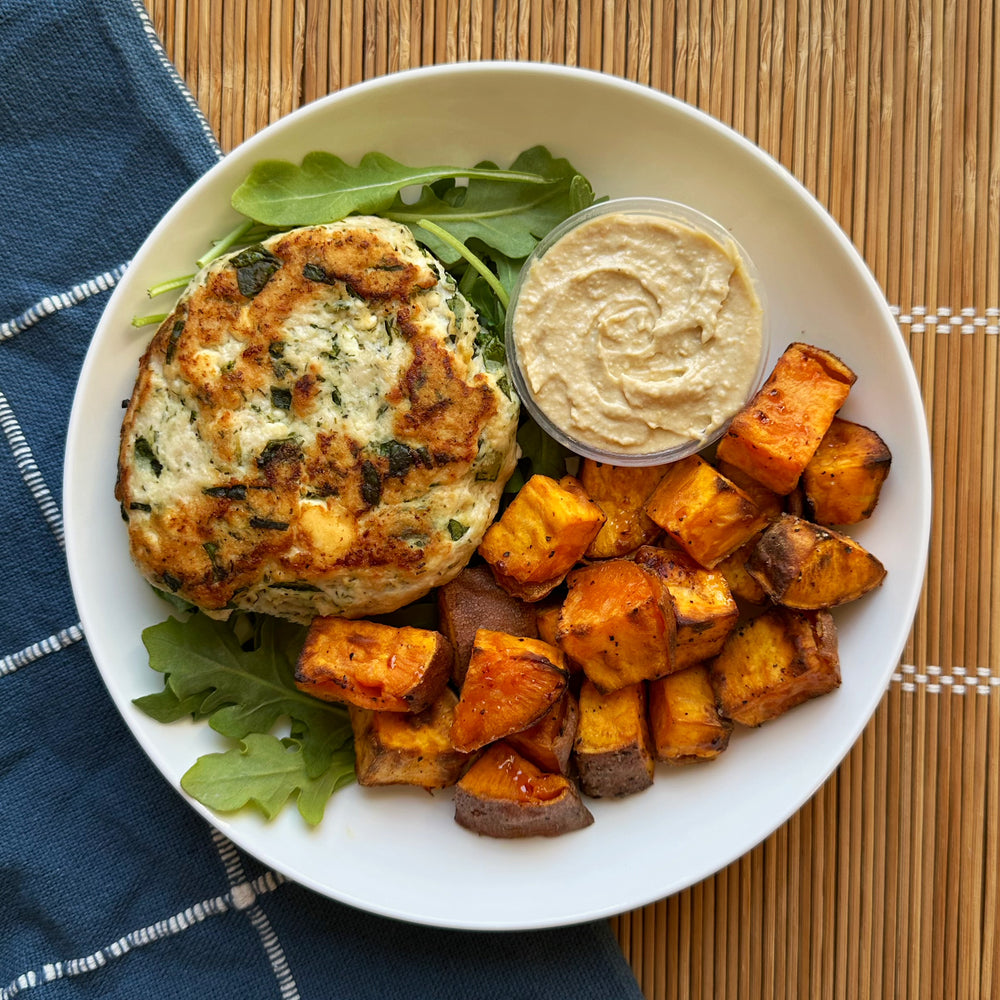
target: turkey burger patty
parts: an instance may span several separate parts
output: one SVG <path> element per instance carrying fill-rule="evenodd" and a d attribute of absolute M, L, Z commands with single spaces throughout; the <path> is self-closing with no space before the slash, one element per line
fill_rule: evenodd
<path fill-rule="evenodd" d="M 504 367 L 484 360 L 477 344 L 478 320 L 443 269 L 402 226 L 373 217 L 351 217 L 340 223 L 292 230 L 214 262 L 196 276 L 146 350 L 123 422 L 115 493 L 127 522 L 132 559 L 150 583 L 216 615 L 243 608 L 304 622 L 317 615 L 360 617 L 392 611 L 450 579 L 467 563 L 497 511 L 502 489 L 515 464 L 518 407 Z"/>

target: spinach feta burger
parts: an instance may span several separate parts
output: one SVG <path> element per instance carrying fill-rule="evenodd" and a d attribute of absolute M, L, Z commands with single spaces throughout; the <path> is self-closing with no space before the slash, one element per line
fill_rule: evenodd
<path fill-rule="evenodd" d="M 497 511 L 502 489 L 515 464 L 518 406 L 503 366 L 485 361 L 478 343 L 479 321 L 441 266 L 402 226 L 374 217 L 353 217 L 339 223 L 292 230 L 212 263 L 195 277 L 144 353 L 121 431 L 116 495 L 127 523 L 132 558 L 149 583 L 220 617 L 237 607 L 305 622 L 317 615 L 360 617 L 392 611 L 450 579 L 467 563 Z"/>

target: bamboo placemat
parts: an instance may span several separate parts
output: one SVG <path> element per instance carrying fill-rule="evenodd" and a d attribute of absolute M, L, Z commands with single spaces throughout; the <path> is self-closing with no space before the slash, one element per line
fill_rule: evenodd
<path fill-rule="evenodd" d="M 847 0 L 694 0 L 660 3 L 643 0 L 151 0 L 144 0 L 165 47 L 227 150 L 304 102 L 364 79 L 423 64 L 493 58 L 542 60 L 604 70 L 674 94 L 738 129 L 789 168 L 825 205 L 860 249 L 892 304 L 923 390 L 933 449 L 933 533 L 923 597 L 902 662 L 870 725 L 837 772 L 802 810 L 750 854 L 688 891 L 613 919 L 614 929 L 647 997 L 987 997 L 1000 995 L 1000 883 L 1000 575 L 995 547 L 1000 538 L 1000 467 L 997 444 L 1000 295 L 1000 9 L 993 1 Z"/>

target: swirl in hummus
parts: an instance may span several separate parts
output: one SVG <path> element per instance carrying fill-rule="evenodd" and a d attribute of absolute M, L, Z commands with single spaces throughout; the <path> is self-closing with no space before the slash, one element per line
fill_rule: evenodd
<path fill-rule="evenodd" d="M 518 294 L 513 321 L 513 337 L 523 377 L 535 403 L 555 426 L 577 441 L 603 451 L 628 455 L 652 454 L 707 439 L 734 415 L 755 386 L 763 347 L 763 310 L 737 245 L 680 221 L 647 214 L 616 212 L 589 219 L 567 233 L 531 263 Z"/>

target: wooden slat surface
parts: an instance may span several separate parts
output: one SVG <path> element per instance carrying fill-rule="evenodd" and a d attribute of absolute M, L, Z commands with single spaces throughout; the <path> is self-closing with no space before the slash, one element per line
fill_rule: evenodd
<path fill-rule="evenodd" d="M 1000 997 L 1000 604 L 998 415 L 1000 286 L 1000 9 L 990 0 L 875 0 L 870 4 L 839 0 L 676 0 L 264 0 L 145 0 L 158 33 L 226 150 L 304 102 L 370 77 L 429 63 L 492 58 L 541 60 L 600 69 L 674 94 L 733 126 L 787 166 L 826 206 L 860 249 L 894 308 L 924 393 L 933 449 L 933 532 L 925 590 L 900 668 L 868 728 L 837 772 L 802 810 L 749 855 L 685 892 L 614 919 L 615 932 L 648 998 Z"/>

